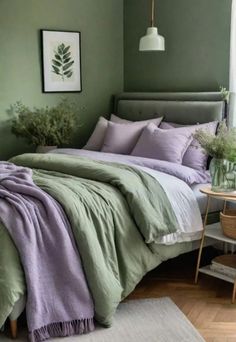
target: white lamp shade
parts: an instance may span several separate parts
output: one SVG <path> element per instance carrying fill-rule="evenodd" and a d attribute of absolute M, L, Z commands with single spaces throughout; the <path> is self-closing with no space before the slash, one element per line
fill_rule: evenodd
<path fill-rule="evenodd" d="M 146 35 L 140 39 L 139 50 L 142 51 L 164 51 L 165 49 L 165 41 L 164 37 L 158 34 L 158 29 L 155 27 L 148 27 L 147 30 Z"/>

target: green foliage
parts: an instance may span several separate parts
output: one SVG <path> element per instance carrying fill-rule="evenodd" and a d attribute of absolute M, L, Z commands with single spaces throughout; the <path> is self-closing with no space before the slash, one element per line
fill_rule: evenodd
<path fill-rule="evenodd" d="M 220 91 L 222 95 L 223 100 L 227 102 L 228 104 L 229 100 L 229 92 L 225 87 L 221 86 L 220 87 Z"/>
<path fill-rule="evenodd" d="M 194 137 L 200 144 L 203 149 L 211 156 L 220 159 L 227 159 L 232 161 L 236 161 L 236 150 L 236 128 L 227 128 L 225 121 L 220 123 L 218 130 L 217 135 L 212 134 L 205 130 L 200 129 L 195 132 Z"/>
<path fill-rule="evenodd" d="M 70 45 L 66 47 L 64 43 L 58 45 L 57 49 L 54 52 L 54 59 L 52 59 L 52 72 L 60 76 L 64 82 L 65 78 L 70 78 L 73 74 L 73 69 L 71 68 L 74 63 L 74 60 L 72 60 L 70 49 Z"/>
<path fill-rule="evenodd" d="M 69 143 L 77 124 L 75 106 L 66 100 L 62 100 L 59 104 L 53 107 L 35 108 L 32 110 L 18 101 L 14 106 L 16 116 L 12 122 L 12 133 L 19 137 L 25 138 L 28 143 L 37 146 L 58 146 Z"/>

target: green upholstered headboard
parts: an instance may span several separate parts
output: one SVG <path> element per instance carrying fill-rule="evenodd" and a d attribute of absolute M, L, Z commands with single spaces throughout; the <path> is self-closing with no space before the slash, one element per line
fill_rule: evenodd
<path fill-rule="evenodd" d="M 115 96 L 114 101 L 114 112 L 122 118 L 133 120 L 141 120 L 163 116 L 165 121 L 188 125 L 209 122 L 217 120 L 219 121 L 226 117 L 227 111 L 227 107 L 225 102 L 222 98 L 222 94 L 218 92 L 207 93 L 203 92 L 194 93 L 196 92 L 173 92 L 147 93 L 125 92 Z"/>

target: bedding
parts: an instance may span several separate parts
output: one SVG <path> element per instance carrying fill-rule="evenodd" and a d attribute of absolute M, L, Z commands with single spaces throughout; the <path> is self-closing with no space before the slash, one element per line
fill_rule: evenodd
<path fill-rule="evenodd" d="M 0 328 L 3 325 L 7 317 L 11 314 L 15 304 L 19 304 L 19 302 L 26 292 L 26 286 L 23 269 L 22 268 L 20 258 L 17 250 L 9 234 L 0 219 Z M 20 309 L 16 309 L 20 314 L 23 309 L 23 305 L 20 305 Z M 14 314 L 12 318 L 18 318 Z"/>
<path fill-rule="evenodd" d="M 207 161 L 208 157 L 196 139 L 193 139 L 190 144 L 185 153 L 182 161 L 183 165 L 185 165 L 194 169 L 201 170 L 206 170 L 207 166 Z M 218 123 L 218 121 L 214 121 L 209 123 L 190 126 L 185 126 L 174 123 L 162 122 L 160 126 L 161 129 L 165 129 L 165 130 L 182 127 L 192 132 L 192 134 L 196 132 L 197 129 L 201 129 L 209 131 L 209 133 L 215 134 L 217 129 Z"/>
<path fill-rule="evenodd" d="M 62 206 L 69 219 L 80 254 L 86 276 L 95 306 L 95 317 L 101 324 L 111 325 L 113 315 L 118 303 L 130 293 L 145 274 L 168 258 L 190 250 L 192 245 L 186 241 L 198 240 L 202 227 L 201 218 L 197 203 L 192 191 L 186 183 L 193 184 L 200 180 L 203 184 L 208 178 L 208 175 L 186 167 L 166 162 L 128 156 L 122 156 L 82 150 L 59 150 L 46 155 L 22 155 L 11 160 L 16 164 L 33 169 L 33 179 L 37 186 L 57 200 Z M 14 304 L 25 291 L 23 285 L 22 272 L 17 255 L 16 249 L 10 238 L 5 238 L 4 248 L 0 239 L 0 251 L 11 251 L 12 259 L 7 261 L 6 271 L 10 262 L 15 283 L 9 283 L 0 272 L 0 297 L 3 303 L 0 309 L 0 325 L 4 322 Z M 165 215 L 158 216 L 154 211 L 161 212 L 165 207 Z M 6 235 L 5 227 L 1 227 L 0 233 Z M 183 209 L 186 204 L 190 210 Z M 65 157 L 65 153 L 73 155 Z M 9 284 L 7 287 L 1 284 Z M 163 175 L 165 169 L 167 174 Z"/>
<path fill-rule="evenodd" d="M 164 176 L 163 178 L 167 180 L 165 184 L 163 183 L 162 185 L 165 190 L 168 185 L 173 192 L 177 193 L 175 186 L 178 178 L 183 181 L 183 182 L 180 182 L 182 188 L 184 182 L 184 183 L 188 184 L 193 192 L 199 207 L 201 215 L 204 215 L 206 207 L 207 198 L 204 194 L 200 192 L 200 189 L 205 186 L 210 186 L 210 176 L 209 171 L 199 171 L 190 168 L 183 165 L 179 165 L 163 161 L 139 157 L 131 156 L 118 155 L 98 152 L 87 151 L 75 149 L 56 149 L 50 153 L 60 154 L 77 155 L 90 157 L 93 159 L 108 161 L 121 162 L 129 165 L 135 165 L 139 167 L 143 167 L 146 172 L 151 172 L 151 170 L 158 171 L 162 173 L 172 175 L 175 185 L 169 182 L 169 178 Z M 209 213 L 221 211 L 223 207 L 223 202 L 212 198 Z M 184 188 L 187 193 L 188 197 L 190 196 L 189 191 L 185 188 Z M 181 203 L 182 209 L 186 203 Z M 196 239 L 200 236 L 197 232 Z M 176 212 L 177 212 L 181 209 L 177 209 Z M 190 223 L 193 225 L 193 222 Z M 165 238 L 162 240 L 165 241 Z"/>
<path fill-rule="evenodd" d="M 192 132 L 188 131 L 184 128 L 179 128 L 168 130 L 163 130 L 159 128 L 152 124 L 149 124 L 143 131 L 138 141 L 131 154 L 131 155 L 150 158 L 161 160 L 165 160 L 173 163 L 182 164 L 182 160 L 184 155 L 192 140 Z"/>
<path fill-rule="evenodd" d="M 35 342 L 42 341 L 50 337 L 73 335 L 77 333 L 85 333 L 94 329 L 93 321 L 94 311 L 93 302 L 85 278 L 78 251 L 75 244 L 69 223 L 60 205 L 50 196 L 34 184 L 32 178 L 32 171 L 28 168 L 18 167 L 10 163 L 0 162 L 0 218 L 17 247 L 23 267 L 27 286 L 27 301 L 26 310 L 30 341 Z"/>
<path fill-rule="evenodd" d="M 112 162 L 122 163 L 131 165 L 136 166 L 141 166 L 167 174 L 178 178 L 190 186 L 196 184 L 204 184 L 209 183 L 211 179 L 209 171 L 203 170 L 203 171 L 193 169 L 180 164 L 177 164 L 161 160 L 146 158 L 129 155 L 124 155 L 108 153 L 104 153 L 95 151 L 89 151 L 82 149 L 64 149 L 62 148 L 51 151 L 51 153 L 56 154 L 65 154 L 75 156 L 82 156 L 87 157 L 98 160 Z"/>
<path fill-rule="evenodd" d="M 210 177 L 209 172 L 199 172 L 181 165 L 176 164 L 163 161 L 137 157 L 95 152 L 73 149 L 58 149 L 50 152 L 56 154 L 65 154 L 69 155 L 89 157 L 96 160 L 118 162 L 128 165 L 134 165 L 157 179 L 165 191 L 174 210 L 179 224 L 179 229 L 175 233 L 164 236 L 156 240 L 156 244 L 172 245 L 178 243 L 197 240 L 201 238 L 202 225 L 202 221 L 199 213 L 199 209 L 196 201 L 197 199 L 196 194 L 189 187 L 195 189 L 200 181 L 202 187 L 204 183 L 209 183 Z"/>
<path fill-rule="evenodd" d="M 109 121 L 103 117 L 100 117 L 92 134 L 83 149 L 95 151 L 99 151 L 102 149 L 106 133 L 108 127 Z M 158 126 L 162 120 L 163 118 L 164 117 L 160 117 L 148 120 L 138 121 L 133 122 L 133 121 L 122 119 L 117 116 L 113 114 L 112 113 L 110 121 L 115 123 L 122 124 L 132 123 L 136 126 L 140 128 L 144 128 L 147 124 L 151 123 L 151 122 Z"/>

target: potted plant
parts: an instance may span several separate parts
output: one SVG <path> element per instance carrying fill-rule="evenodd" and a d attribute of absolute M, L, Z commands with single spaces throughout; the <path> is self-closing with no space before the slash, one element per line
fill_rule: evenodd
<path fill-rule="evenodd" d="M 36 146 L 36 152 L 44 153 L 57 147 L 69 143 L 72 137 L 72 135 L 76 127 L 76 113 L 73 105 L 64 99 L 57 105 L 52 107 L 36 108 L 31 109 L 20 102 L 17 102 L 14 106 L 16 116 L 12 122 L 12 133 L 19 137 L 24 138 L 28 143 Z"/>
<path fill-rule="evenodd" d="M 232 179 L 232 173 L 235 169 L 236 153 L 236 128 L 227 128 L 225 121 L 224 121 L 219 124 L 217 135 L 208 132 L 208 131 L 200 129 L 194 134 L 194 138 L 198 141 L 200 145 L 212 159 L 210 163 L 210 171 L 212 179 L 212 190 L 218 192 L 235 190 L 235 180 Z"/>

